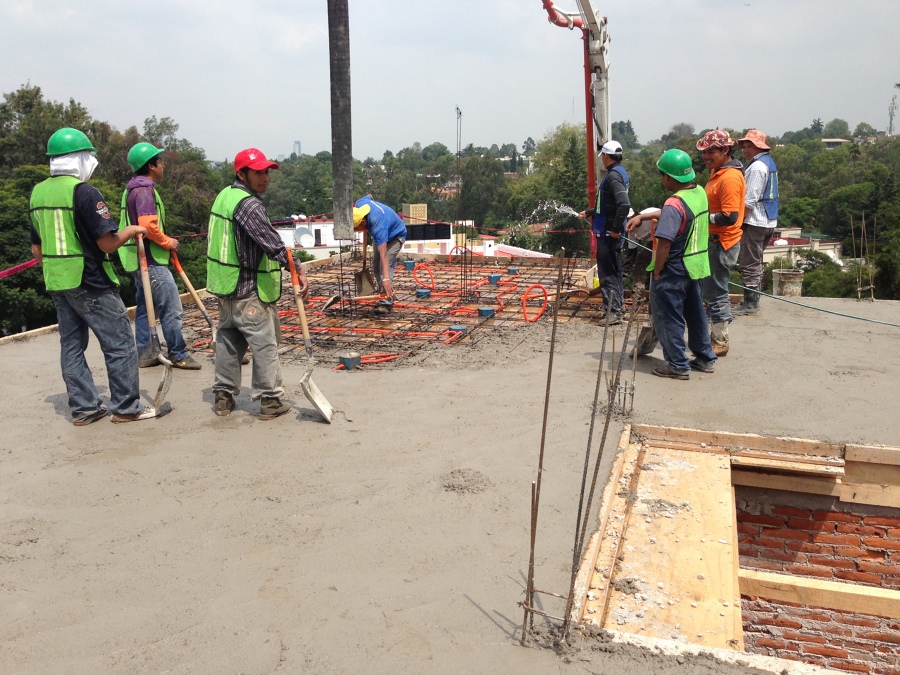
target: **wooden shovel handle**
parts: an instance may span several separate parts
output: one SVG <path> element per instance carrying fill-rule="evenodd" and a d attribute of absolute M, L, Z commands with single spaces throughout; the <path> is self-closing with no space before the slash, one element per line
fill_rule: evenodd
<path fill-rule="evenodd" d="M 306 344 L 309 345 L 310 339 L 308 325 L 304 305 L 302 300 L 298 274 L 297 273 L 292 252 L 290 248 L 286 247 L 293 291 L 298 311 L 298 316 L 300 321 L 302 333 Z"/>

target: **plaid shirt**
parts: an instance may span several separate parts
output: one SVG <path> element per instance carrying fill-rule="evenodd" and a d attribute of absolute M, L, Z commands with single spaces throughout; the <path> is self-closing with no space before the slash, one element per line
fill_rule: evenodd
<path fill-rule="evenodd" d="M 284 268 L 288 268 L 287 253 L 284 242 L 271 224 L 266 211 L 258 195 L 252 192 L 246 184 L 239 180 L 235 180 L 232 187 L 246 191 L 251 197 L 242 201 L 235 210 L 233 218 L 238 260 L 241 268 L 236 289 L 229 297 L 238 298 L 245 298 L 255 293 L 257 284 L 257 270 L 263 254 L 280 263 Z"/>

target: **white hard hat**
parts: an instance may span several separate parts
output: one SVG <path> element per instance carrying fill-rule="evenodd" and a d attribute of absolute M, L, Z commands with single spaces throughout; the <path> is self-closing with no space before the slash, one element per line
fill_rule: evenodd
<path fill-rule="evenodd" d="M 601 154 L 614 155 L 622 154 L 623 150 L 622 146 L 618 141 L 610 140 L 603 145 L 601 149 Z"/>

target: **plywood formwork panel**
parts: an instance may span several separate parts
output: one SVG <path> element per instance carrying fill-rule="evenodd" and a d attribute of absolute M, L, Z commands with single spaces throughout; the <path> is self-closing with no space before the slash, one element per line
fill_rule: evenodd
<path fill-rule="evenodd" d="M 613 574 L 604 627 L 662 638 L 678 637 L 697 644 L 741 650 L 740 596 L 736 583 L 736 531 L 729 457 L 719 454 L 694 452 L 650 447 L 643 453 L 625 541 Z"/>

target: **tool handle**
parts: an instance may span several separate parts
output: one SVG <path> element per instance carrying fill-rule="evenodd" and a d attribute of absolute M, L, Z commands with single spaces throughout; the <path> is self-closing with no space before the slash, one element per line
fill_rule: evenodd
<path fill-rule="evenodd" d="M 149 271 L 143 238 L 143 235 L 139 234 L 136 237 L 136 242 L 144 295 L 145 299 L 145 303 L 148 315 L 148 320 L 151 332 L 155 331 L 156 319 L 149 274 Z"/>
<path fill-rule="evenodd" d="M 368 233 L 364 231 L 363 234 L 363 243 L 362 254 L 363 262 L 362 269 L 364 273 L 367 266 L 367 253 Z"/>
<path fill-rule="evenodd" d="M 173 264 L 176 269 L 198 308 L 201 312 L 210 327 L 214 329 L 212 320 L 194 287 L 190 281 L 186 273 L 180 263 L 177 253 L 174 251 L 170 251 L 171 259 Z"/>
<path fill-rule="evenodd" d="M 307 351 L 311 352 L 311 344 L 307 320 L 301 294 L 299 280 L 291 249 L 287 248 L 288 261 L 294 297 L 296 302 L 300 324 Z"/>

